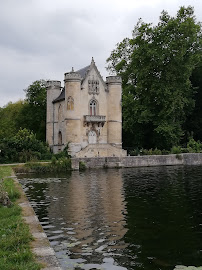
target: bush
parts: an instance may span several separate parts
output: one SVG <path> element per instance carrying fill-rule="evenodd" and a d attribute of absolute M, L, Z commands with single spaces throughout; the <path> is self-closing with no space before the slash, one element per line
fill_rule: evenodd
<path fill-rule="evenodd" d="M 57 171 L 66 171 L 71 170 L 71 159 L 66 157 L 62 157 L 57 160 L 55 156 L 52 158 L 51 165 L 52 170 Z"/>
<path fill-rule="evenodd" d="M 33 160 L 40 160 L 42 157 L 42 155 L 51 155 L 48 145 L 36 139 L 36 136 L 30 131 L 26 129 L 20 129 L 16 135 L 17 136 L 15 136 L 11 138 L 7 138 L 0 141 L 0 163 L 19 162 L 25 162 Z"/>
<path fill-rule="evenodd" d="M 153 155 L 161 155 L 162 153 L 160 149 L 155 148 L 153 151 Z"/>
<path fill-rule="evenodd" d="M 189 153 L 200 153 L 202 150 L 202 143 L 200 141 L 196 141 L 192 138 L 190 138 L 187 144 L 187 148 Z"/>
<path fill-rule="evenodd" d="M 174 154 L 180 154 L 182 151 L 180 146 L 173 146 L 171 150 L 171 153 Z"/>
<path fill-rule="evenodd" d="M 79 164 L 79 170 L 82 171 L 86 170 L 86 166 L 84 162 L 80 161 Z"/>

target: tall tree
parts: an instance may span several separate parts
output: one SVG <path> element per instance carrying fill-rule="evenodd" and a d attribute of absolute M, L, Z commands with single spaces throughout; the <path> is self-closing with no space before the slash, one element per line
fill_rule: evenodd
<path fill-rule="evenodd" d="M 194 94 L 195 106 L 193 112 L 188 116 L 184 125 L 184 129 L 187 131 L 186 134 L 186 138 L 189 138 L 189 136 L 193 136 L 193 137 L 196 141 L 198 140 L 202 141 L 202 61 L 193 71 L 192 75 L 190 79 L 195 91 L 194 90 Z"/>
<path fill-rule="evenodd" d="M 17 120 L 21 114 L 24 104 L 24 101 L 20 101 L 13 103 L 9 102 L 7 105 L 2 108 L 0 108 L 0 140 L 6 138 L 10 138 L 15 135 L 18 131 L 20 127 L 21 126 L 18 126 Z"/>
<path fill-rule="evenodd" d="M 46 131 L 46 94 L 45 81 L 43 80 L 38 80 L 34 82 L 26 89 L 25 88 L 26 96 L 25 103 L 21 112 L 21 115 L 17 118 L 18 125 L 22 127 L 22 128 L 26 128 L 30 130 L 35 134 L 36 134 L 37 139 L 44 141 L 45 141 Z"/>
<path fill-rule="evenodd" d="M 169 149 L 171 146 L 179 144 L 180 140 L 184 133 L 182 126 L 188 116 L 194 107 L 193 90 L 190 79 L 193 70 L 201 59 L 201 24 L 197 23 L 194 14 L 194 9 L 189 6 L 180 8 L 175 17 L 171 17 L 166 11 L 162 12 L 157 27 L 139 20 L 133 31 L 132 38 L 127 38 L 117 45 L 107 60 L 109 70 L 121 76 L 123 80 L 123 137 L 125 146 L 150 147 L 156 147 Z"/>

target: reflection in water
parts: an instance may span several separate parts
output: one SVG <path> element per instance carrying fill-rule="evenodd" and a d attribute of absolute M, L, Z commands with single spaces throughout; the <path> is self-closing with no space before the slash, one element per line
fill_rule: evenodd
<path fill-rule="evenodd" d="M 61 263 L 63 269 L 107 269 L 111 270 L 138 269 L 154 270 L 161 269 L 171 270 L 178 264 L 201 266 L 202 262 L 202 250 L 201 246 L 202 230 L 202 216 L 201 212 L 202 202 L 201 196 L 202 188 L 202 167 L 157 167 L 155 168 L 143 168 L 115 170 L 91 170 L 83 173 L 75 172 L 68 176 L 57 178 L 40 177 L 24 178 L 20 180 L 27 195 L 36 212 Z"/>

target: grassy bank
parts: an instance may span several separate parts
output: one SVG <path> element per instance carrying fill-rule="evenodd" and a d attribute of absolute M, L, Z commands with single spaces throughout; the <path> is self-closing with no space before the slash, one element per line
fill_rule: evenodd
<path fill-rule="evenodd" d="M 12 207 L 4 207 L 0 205 L 0 270 L 37 270 L 41 269 L 40 265 L 34 261 L 34 257 L 31 251 L 30 246 L 30 242 L 32 239 L 28 226 L 23 222 L 21 212 L 21 208 L 14 202 L 21 196 L 13 180 L 8 178 L 12 173 L 11 167 L 0 167 L 0 179 L 4 178 L 3 185 L 4 189 L 8 192 L 9 197 L 12 202 Z"/>
<path fill-rule="evenodd" d="M 62 157 L 58 159 L 57 160 L 54 156 L 50 162 L 42 163 L 44 162 L 28 162 L 20 166 L 16 166 L 14 169 L 16 173 L 32 173 L 30 172 L 39 173 L 54 173 L 71 171 L 72 170 L 71 165 L 71 159 L 66 157 Z"/>

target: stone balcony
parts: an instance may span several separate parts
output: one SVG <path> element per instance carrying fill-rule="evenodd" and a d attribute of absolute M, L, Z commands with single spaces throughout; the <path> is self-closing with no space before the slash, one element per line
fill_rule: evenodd
<path fill-rule="evenodd" d="M 88 125 L 91 124 L 97 124 L 98 126 L 102 125 L 100 126 L 104 126 L 104 124 L 106 121 L 106 116 L 100 115 L 84 115 L 84 124 Z"/>

